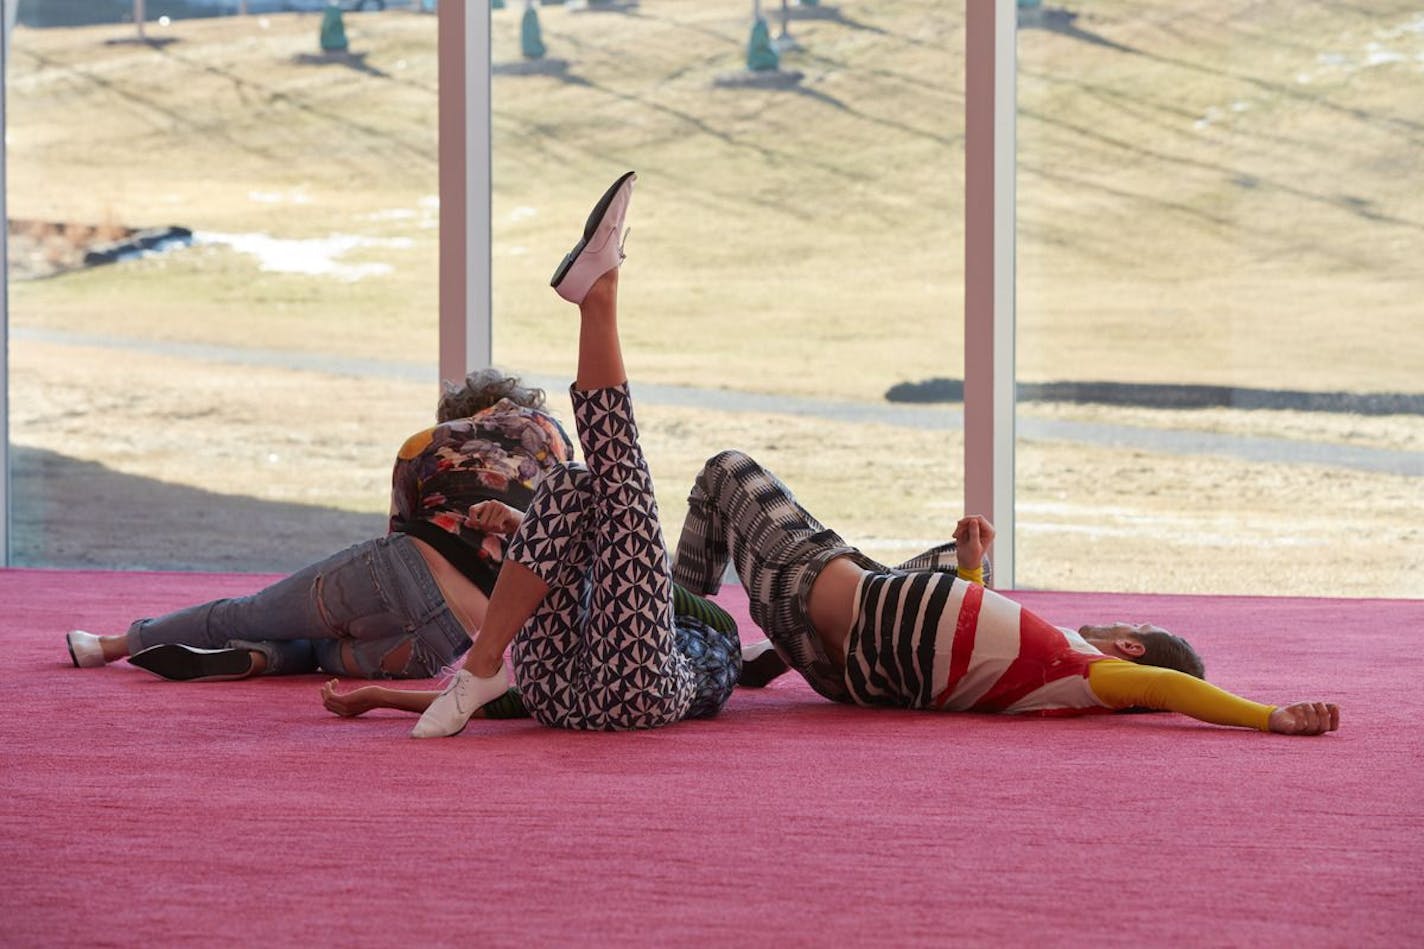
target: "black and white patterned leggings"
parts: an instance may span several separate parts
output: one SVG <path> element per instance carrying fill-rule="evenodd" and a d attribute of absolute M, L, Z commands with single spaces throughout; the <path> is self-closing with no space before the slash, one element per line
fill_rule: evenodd
<path fill-rule="evenodd" d="M 533 717 L 545 724 L 569 729 L 606 730 L 649 728 L 676 722 L 687 714 L 694 695 L 694 680 L 686 659 L 676 648 L 667 552 L 659 524 L 650 475 L 639 443 L 627 386 L 570 392 L 586 466 L 573 464 L 553 469 L 541 482 L 506 555 L 542 577 L 550 591 L 515 639 L 511 656 L 523 699 Z"/>

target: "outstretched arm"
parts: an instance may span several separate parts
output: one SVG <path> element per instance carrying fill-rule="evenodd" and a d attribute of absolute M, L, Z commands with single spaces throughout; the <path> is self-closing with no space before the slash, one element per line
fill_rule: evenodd
<path fill-rule="evenodd" d="M 355 717 L 376 709 L 391 709 L 422 714 L 441 693 L 439 691 L 398 689 L 374 685 L 360 686 L 344 693 L 338 692 L 339 680 L 331 679 L 322 686 L 321 693 L 323 704 L 328 710 L 342 717 Z M 505 693 L 475 710 L 471 717 L 483 719 L 513 719 L 530 717 L 516 688 L 511 688 Z"/>
<path fill-rule="evenodd" d="M 1093 663 L 1089 673 L 1089 684 L 1095 694 L 1112 709 L 1136 707 L 1178 712 L 1209 723 L 1236 726 L 1293 735 L 1316 735 L 1339 728 L 1338 706 L 1326 703 L 1298 703 L 1287 706 L 1269 706 L 1247 700 L 1194 677 L 1174 670 L 1140 665 L 1122 660 L 1108 659 Z"/>
<path fill-rule="evenodd" d="M 330 711 L 342 717 L 354 717 L 375 709 L 387 708 L 416 713 L 422 713 L 440 692 L 436 691 L 402 690 L 373 685 L 362 686 L 345 693 L 338 692 L 338 679 L 331 679 L 322 686 L 321 693 L 323 705 Z"/>

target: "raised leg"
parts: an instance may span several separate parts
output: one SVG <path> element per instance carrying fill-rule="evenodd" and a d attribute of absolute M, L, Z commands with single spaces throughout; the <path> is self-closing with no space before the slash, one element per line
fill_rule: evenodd
<path fill-rule="evenodd" d="M 650 476 L 637 439 L 618 329 L 617 294 L 623 220 L 633 175 L 621 177 L 597 204 L 580 241 L 551 281 L 560 295 L 580 305 L 579 357 L 572 400 L 588 471 L 568 468 L 546 478 L 512 540 L 480 634 L 461 671 L 428 710 L 413 733 L 417 738 L 457 732 L 484 695 L 492 696 L 506 674 L 502 667 L 485 677 L 511 642 L 526 702 L 534 716 L 549 724 L 578 728 L 649 727 L 678 719 L 692 702 L 692 676 L 674 646 L 667 554 L 658 523 Z M 504 574 L 519 566 L 507 585 Z"/>
<path fill-rule="evenodd" d="M 827 652 L 807 611 L 812 585 L 824 566 L 841 556 L 868 570 L 884 568 L 861 554 L 804 509 L 781 481 L 745 453 L 727 450 L 711 458 L 698 475 L 689 498 L 689 512 L 679 541 L 673 579 L 697 593 L 716 593 L 729 558 L 747 592 L 753 621 L 767 634 L 779 655 L 820 693 L 837 701 L 847 697 L 839 662 Z"/>

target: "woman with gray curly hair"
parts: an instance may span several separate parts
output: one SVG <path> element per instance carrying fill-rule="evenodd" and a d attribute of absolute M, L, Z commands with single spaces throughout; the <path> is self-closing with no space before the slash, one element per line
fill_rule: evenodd
<path fill-rule="evenodd" d="M 494 500 L 523 511 L 546 472 L 571 460 L 573 447 L 559 422 L 544 409 L 545 392 L 493 367 L 469 374 L 460 386 L 446 382 L 437 408 L 437 425 L 411 436 L 401 447 L 394 468 L 388 534 L 352 546 L 248 596 L 221 599 L 133 623 L 125 634 L 102 636 L 75 629 L 66 638 L 73 665 L 94 668 L 122 658 L 163 678 L 183 681 L 233 679 L 260 674 L 327 673 L 364 678 L 428 678 L 467 649 L 480 624 L 505 552 L 506 537 L 485 531 L 469 514 L 480 503 Z"/>
<path fill-rule="evenodd" d="M 520 379 L 494 367 L 489 367 L 468 373 L 462 386 L 448 381 L 442 382 L 442 394 L 437 407 L 437 424 L 475 416 L 504 399 L 521 406 L 534 409 L 543 409 L 546 399 L 544 389 L 524 386 Z"/>

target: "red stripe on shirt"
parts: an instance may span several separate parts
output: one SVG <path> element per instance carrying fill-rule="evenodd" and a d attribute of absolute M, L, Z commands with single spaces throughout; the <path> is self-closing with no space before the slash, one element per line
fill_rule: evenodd
<path fill-rule="evenodd" d="M 950 699 L 955 689 L 968 670 L 973 653 L 979 616 L 983 598 L 983 587 L 976 583 L 968 583 L 958 614 L 951 654 L 949 672 L 946 686 L 936 698 L 934 704 L 936 709 L 942 708 Z"/>
<path fill-rule="evenodd" d="M 1086 676 L 1091 663 L 1105 657 L 1076 652 L 1061 631 L 1026 609 L 1020 611 L 1020 652 L 996 683 L 973 707 L 974 711 L 1003 711 L 1032 692 L 1050 682 L 1076 675 Z"/>

